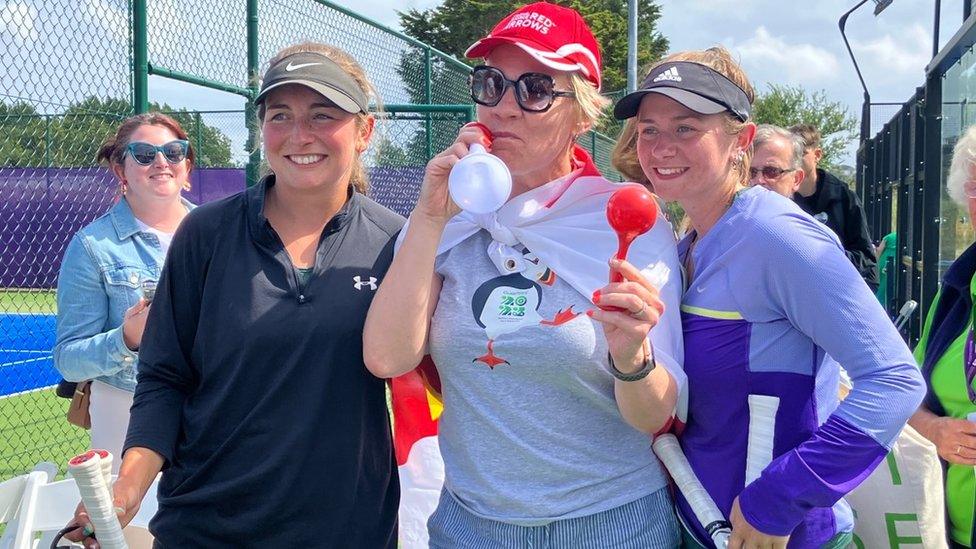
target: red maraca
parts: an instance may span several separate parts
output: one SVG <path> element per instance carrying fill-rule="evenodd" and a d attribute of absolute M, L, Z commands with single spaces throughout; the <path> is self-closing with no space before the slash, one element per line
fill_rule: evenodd
<path fill-rule="evenodd" d="M 615 257 L 622 260 L 626 259 L 630 245 L 636 237 L 649 231 L 655 223 L 658 215 L 658 206 L 652 194 L 641 186 L 628 186 L 613 193 L 607 203 L 606 213 L 609 224 L 618 235 L 618 250 Z M 610 282 L 623 282 L 623 277 L 619 272 L 613 271 L 610 278 Z M 621 308 L 607 306 L 606 310 L 622 310 Z"/>

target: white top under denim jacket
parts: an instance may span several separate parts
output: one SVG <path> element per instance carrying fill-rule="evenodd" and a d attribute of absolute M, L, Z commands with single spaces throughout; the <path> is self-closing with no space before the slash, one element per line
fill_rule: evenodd
<path fill-rule="evenodd" d="M 124 196 L 108 212 L 77 232 L 70 241 L 63 257 L 58 280 L 57 299 L 58 308 L 56 341 L 53 353 L 55 366 L 66 380 L 77 381 L 96 379 L 118 388 L 131 391 L 135 388 L 138 353 L 130 350 L 124 345 L 122 326 L 125 311 L 139 301 L 141 294 L 140 284 L 144 280 L 158 280 L 165 259 L 163 249 L 156 235 L 141 230 Z M 183 199 L 182 204 L 189 210 L 195 206 Z"/>

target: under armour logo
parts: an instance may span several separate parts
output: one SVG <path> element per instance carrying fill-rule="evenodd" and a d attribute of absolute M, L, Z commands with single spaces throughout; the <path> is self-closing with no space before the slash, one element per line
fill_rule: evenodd
<path fill-rule="evenodd" d="M 362 290 L 363 286 L 368 286 L 371 290 L 375 291 L 377 289 L 376 278 L 371 276 L 366 282 L 362 281 L 360 275 L 353 276 L 354 283 L 354 287 L 358 290 Z"/>
<path fill-rule="evenodd" d="M 670 81 L 681 82 L 682 79 L 675 66 L 670 68 L 653 79 L 653 82 L 665 81 L 666 80 Z"/>

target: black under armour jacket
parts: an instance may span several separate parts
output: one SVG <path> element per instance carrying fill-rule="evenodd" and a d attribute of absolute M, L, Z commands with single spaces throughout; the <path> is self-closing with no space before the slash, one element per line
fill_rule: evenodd
<path fill-rule="evenodd" d="M 140 350 L 138 377 L 125 448 L 144 447 L 155 451 L 166 460 L 158 490 L 159 508 L 149 527 L 162 549 L 353 547 L 375 549 L 396 548 L 399 487 L 383 381 L 371 375 L 363 365 L 362 329 L 374 292 L 392 261 L 394 239 L 404 219 L 356 192 L 322 230 L 312 274 L 303 282 L 264 213 L 265 191 L 276 182 L 271 175 L 242 193 L 195 209 L 177 230 L 167 257 Z"/>

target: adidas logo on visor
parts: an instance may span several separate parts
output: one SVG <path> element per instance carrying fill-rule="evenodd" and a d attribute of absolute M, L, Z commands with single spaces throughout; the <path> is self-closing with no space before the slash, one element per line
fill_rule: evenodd
<path fill-rule="evenodd" d="M 681 82 L 682 78 L 678 72 L 676 67 L 672 67 L 659 75 L 653 79 L 653 82 L 670 81 Z"/>

